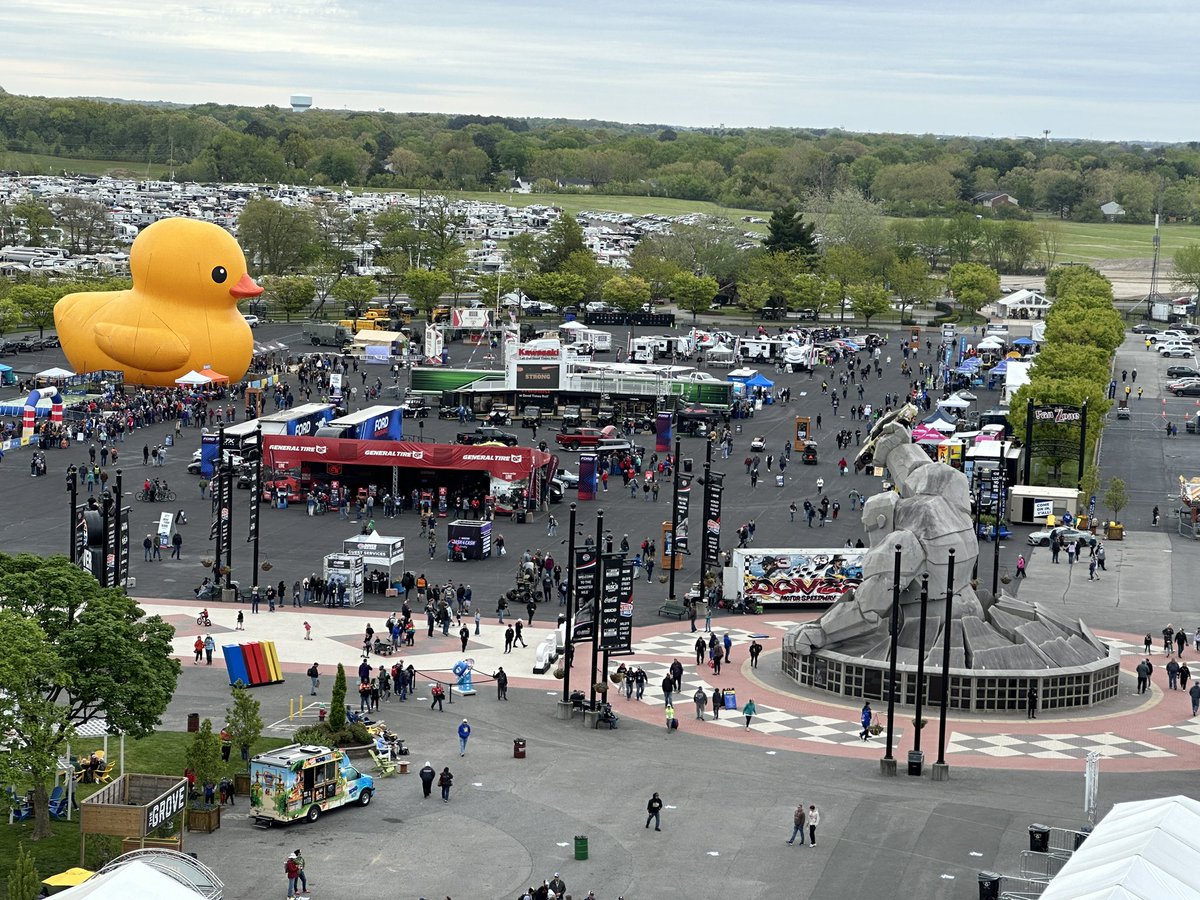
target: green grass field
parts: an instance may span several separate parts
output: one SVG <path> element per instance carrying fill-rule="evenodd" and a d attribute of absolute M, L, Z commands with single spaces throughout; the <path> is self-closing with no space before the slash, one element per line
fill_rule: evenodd
<path fill-rule="evenodd" d="M 0 889 L 4 888 L 20 841 L 33 854 L 40 877 L 45 878 L 78 864 L 80 843 L 78 811 L 74 811 L 71 821 L 52 821 L 52 837 L 33 843 L 29 839 L 33 824 L 29 821 L 11 824 L 0 823 Z M 185 754 L 194 736 L 186 732 L 159 732 L 142 740 L 126 740 L 125 771 L 146 774 L 183 775 Z M 101 860 L 95 856 L 119 850 L 119 839 L 93 835 L 88 838 L 88 862 L 96 866 Z M 78 755 L 84 755 L 102 746 L 102 740 L 78 739 L 71 749 Z M 253 747 L 256 753 L 282 746 L 290 741 L 278 738 L 263 738 Z M 109 739 L 109 758 L 115 762 L 119 761 L 119 739 Z M 98 789 L 96 785 L 79 785 L 79 798 L 89 796 Z M 235 752 L 230 764 L 230 772 L 245 771 Z M 248 802 L 247 798 L 237 797 L 239 805 Z"/>
<path fill-rule="evenodd" d="M 586 210 L 670 216 L 700 214 L 727 218 L 743 231 L 765 232 L 765 226 L 741 221 L 746 216 L 769 218 L 769 211 L 726 207 L 713 203 L 644 196 L 589 194 L 520 194 L 504 192 L 466 192 L 446 191 L 448 197 L 497 202 L 516 207 L 535 205 L 557 206 L 573 214 Z M 1063 222 L 1060 261 L 1092 262 L 1113 259 L 1150 259 L 1153 254 L 1153 226 L 1112 223 L 1091 224 Z M 145 162 L 88 160 L 4 151 L 0 151 L 0 168 L 28 173 L 52 173 L 64 171 L 90 175 L 121 174 L 144 176 L 147 170 Z M 1162 228 L 1162 258 L 1168 260 L 1175 250 L 1190 243 L 1200 242 L 1200 226 L 1171 224 Z M 157 173 L 161 167 L 151 166 L 151 174 Z M 405 193 L 416 194 L 416 189 L 407 189 Z"/>
<path fill-rule="evenodd" d="M 1110 223 L 1090 224 L 1064 222 L 1062 226 L 1063 244 L 1060 257 L 1065 260 L 1085 262 L 1118 258 L 1140 258 L 1149 259 L 1153 257 L 1153 226 Z M 1161 259 L 1169 260 L 1174 251 L 1188 244 L 1200 242 L 1200 226 L 1172 224 L 1161 227 Z"/>
<path fill-rule="evenodd" d="M 91 160 L 59 157 L 10 151 L 0 151 L 0 169 L 18 171 L 24 174 L 57 174 L 64 171 L 75 174 L 92 175 L 122 174 L 144 176 L 147 168 L 145 162 Z M 164 169 L 161 164 L 151 165 L 151 174 L 154 175 Z"/>
<path fill-rule="evenodd" d="M 653 214 L 669 216 L 699 214 L 728 218 L 744 230 L 765 231 L 765 227 L 741 221 L 743 216 L 769 217 L 771 213 L 765 211 L 724 207 L 714 203 L 654 197 L 593 194 L 526 194 L 499 192 L 472 192 L 448 191 L 444 194 L 449 197 L 495 202 L 514 207 L 537 205 L 557 206 L 574 215 L 584 210 L 603 211 L 634 214 Z"/>

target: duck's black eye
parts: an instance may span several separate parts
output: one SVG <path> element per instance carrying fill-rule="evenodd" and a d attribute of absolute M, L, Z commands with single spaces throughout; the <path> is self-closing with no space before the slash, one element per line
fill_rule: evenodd
<path fill-rule="evenodd" d="M 221 266 L 217 266 L 212 271 L 211 275 L 214 282 L 220 284 L 225 282 L 228 274 L 226 269 Z"/>

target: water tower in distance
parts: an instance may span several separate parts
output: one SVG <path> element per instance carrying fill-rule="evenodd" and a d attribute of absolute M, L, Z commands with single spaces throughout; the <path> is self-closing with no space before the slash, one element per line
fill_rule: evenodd
<path fill-rule="evenodd" d="M 310 108 L 312 104 L 312 97 L 308 95 L 291 95 L 290 102 L 293 112 L 302 112 Z"/>

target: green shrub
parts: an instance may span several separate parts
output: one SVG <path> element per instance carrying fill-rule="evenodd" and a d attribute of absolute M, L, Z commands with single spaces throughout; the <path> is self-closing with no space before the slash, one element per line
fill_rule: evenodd
<path fill-rule="evenodd" d="M 371 744 L 373 740 L 370 734 L 362 724 L 348 723 L 340 729 L 333 728 L 329 722 L 300 727 L 293 735 L 293 740 L 298 743 L 321 746 L 341 747 Z"/>

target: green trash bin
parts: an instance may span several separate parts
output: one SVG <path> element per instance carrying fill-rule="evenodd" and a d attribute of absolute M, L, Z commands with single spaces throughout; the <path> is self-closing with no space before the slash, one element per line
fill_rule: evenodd
<path fill-rule="evenodd" d="M 574 840 L 575 856 L 575 860 L 588 860 L 588 840 L 587 836 L 576 835 Z"/>

